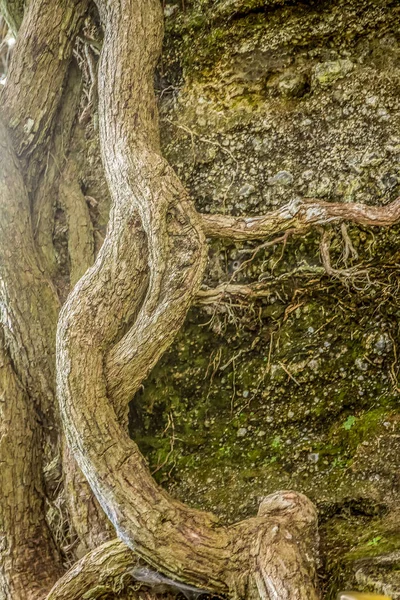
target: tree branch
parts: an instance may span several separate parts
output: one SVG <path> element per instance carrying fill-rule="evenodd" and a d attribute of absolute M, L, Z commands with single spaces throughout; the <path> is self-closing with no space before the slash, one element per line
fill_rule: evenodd
<path fill-rule="evenodd" d="M 12 150 L 12 144 L 7 130 L 0 120 L 0 275 L 2 282 L 0 297 L 4 308 L 1 315 L 4 328 L 5 339 L 18 375 L 34 401 L 41 411 L 47 427 L 53 428 L 55 421 L 54 410 L 54 340 L 59 304 L 56 292 L 41 270 L 33 238 L 30 216 L 29 201 L 17 160 Z"/>
<path fill-rule="evenodd" d="M 10 129 L 15 150 L 23 165 L 26 185 L 30 194 L 39 174 L 46 164 L 47 154 L 46 150 L 50 139 L 55 119 L 63 93 L 75 39 L 87 7 L 87 0 L 60 0 L 51 3 L 47 0 L 30 0 L 19 33 L 14 51 L 6 84 L 2 93 L 2 113 Z"/>
<path fill-rule="evenodd" d="M 1 235 L 0 246 L 0 272 L 3 283 L 0 294 L 5 309 L 2 313 L 6 339 L 18 374 L 41 414 L 45 433 L 50 436 L 51 445 L 45 437 L 46 457 L 50 461 L 60 450 L 59 418 L 55 398 L 55 333 L 60 304 L 55 290 L 49 278 L 54 262 L 52 239 L 55 201 L 60 181 L 60 169 L 63 165 L 79 99 L 80 85 L 80 74 L 70 66 L 73 46 L 87 5 L 87 0 L 59 0 L 52 2 L 45 0 L 32 0 L 29 4 L 18 38 L 12 66 L 2 98 L 4 112 L 8 120 L 9 132 L 0 124 L 1 167 L 0 198 Z M 103 542 L 110 528 L 109 522 L 93 497 L 87 484 L 71 456 L 66 456 L 64 461 L 65 479 L 69 507 L 77 510 L 72 514 L 85 547 Z M 35 232 L 42 251 L 40 257 L 33 235 L 30 200 L 34 194 L 27 193 L 36 190 L 33 209 Z M 82 236 L 75 236 L 74 247 L 84 243 Z M 12 151 L 13 144 L 21 156 L 18 163 Z M 78 197 L 83 212 L 87 208 L 83 197 Z M 59 127 L 55 136 L 53 127 L 57 114 Z M 66 179 L 63 178 L 60 192 L 66 192 Z M 42 177 L 38 177 L 45 164 L 47 168 Z M 90 258 L 90 247 L 87 253 L 87 268 Z M 60 110 L 61 99 L 66 101 Z"/>
<path fill-rule="evenodd" d="M 263 238 L 273 234 L 291 229 L 296 233 L 302 233 L 317 225 L 324 225 L 329 223 L 346 221 L 366 226 L 375 226 L 388 227 L 400 222 L 400 197 L 385 206 L 368 206 L 363 204 L 341 203 L 333 203 L 309 199 L 295 199 L 282 207 L 263 216 L 247 217 L 222 215 L 218 214 L 201 214 L 203 229 L 206 236 L 214 238 L 228 239 L 234 241 L 245 241 Z"/>
<path fill-rule="evenodd" d="M 114 539 L 89 552 L 58 580 L 46 598 L 46 600 L 80 600 L 86 597 L 94 598 L 102 597 L 107 593 L 119 592 L 133 579 L 132 572 L 138 564 L 138 556 L 118 539 Z"/>
<path fill-rule="evenodd" d="M 41 433 L 34 407 L 18 380 L 4 346 L 3 331 L 0 335 L 0 527 L 0 595 L 3 600 L 41 600 L 62 573 L 62 567 L 45 520 L 45 510 L 41 468 Z"/>
<path fill-rule="evenodd" d="M 216 593 L 230 593 L 233 597 L 266 598 L 271 595 L 299 600 L 315 600 L 316 510 L 308 499 L 292 492 L 279 492 L 263 500 L 257 516 L 230 527 L 221 526 L 214 515 L 192 509 L 176 501 L 158 487 L 136 445 L 120 425 L 110 402 L 111 394 L 127 404 L 146 376 L 174 339 L 200 286 L 205 267 L 207 250 L 198 215 L 174 171 L 160 155 L 157 111 L 153 88 L 153 78 L 162 43 L 162 7 L 158 0 L 98 0 L 105 36 L 99 73 L 100 129 L 103 159 L 113 200 L 107 236 L 94 265 L 77 284 L 61 312 L 57 336 L 57 373 L 60 408 L 68 442 L 99 501 L 115 527 L 119 537 L 143 559 L 170 579 Z M 108 352 L 109 382 L 107 386 L 105 358 Z"/>
<path fill-rule="evenodd" d="M 212 305 L 220 302 L 236 300 L 254 300 L 259 298 L 268 297 L 271 293 L 270 289 L 266 287 L 265 283 L 255 284 L 232 284 L 226 283 L 220 285 L 215 288 L 202 289 L 198 291 L 196 299 L 196 304 L 202 306 Z"/>

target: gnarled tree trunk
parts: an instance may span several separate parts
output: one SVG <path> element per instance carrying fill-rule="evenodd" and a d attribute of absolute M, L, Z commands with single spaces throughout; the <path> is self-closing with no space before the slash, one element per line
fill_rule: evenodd
<path fill-rule="evenodd" d="M 72 50 L 82 62 L 81 44 L 100 43 L 85 36 L 97 28 L 96 6 L 85 0 L 29 0 L 24 14 L 24 3 L 1 0 L 0 7 L 14 32 L 20 27 L 11 70 L 1 98 L 4 125 L 0 123 L 0 266 L 3 340 L 0 349 L 1 424 L 0 451 L 0 525 L 1 541 L 0 598 L 18 600 L 93 598 L 123 591 L 132 580 L 165 592 L 204 592 L 254 600 L 316 600 L 319 596 L 316 574 L 318 551 L 317 514 L 312 502 L 299 492 L 280 491 L 263 498 L 256 516 L 227 527 L 213 514 L 195 510 L 174 499 L 156 484 L 140 451 L 127 432 L 127 406 L 157 361 L 172 343 L 194 301 L 212 302 L 224 295 L 258 297 L 261 287 L 228 285 L 200 293 L 207 260 L 207 237 L 243 240 L 262 239 L 272 234 L 301 234 L 315 226 L 347 221 L 365 225 L 389 226 L 400 221 L 399 199 L 383 207 L 335 204 L 311 199 L 296 200 L 269 214 L 257 218 L 199 214 L 179 178 L 160 152 L 158 113 L 153 84 L 163 38 L 163 14 L 160 0 L 96 0 L 104 35 L 98 69 L 99 131 L 102 159 L 111 198 L 111 206 L 107 234 L 95 260 L 92 221 L 81 181 L 83 169 L 80 156 L 81 78 Z M 68 507 L 65 545 L 51 538 L 51 523 L 46 522 L 45 496 L 51 506 L 61 498 Z M 63 214 L 67 234 L 68 274 L 59 269 L 54 242 L 54 225 L 58 212 Z M 320 247 L 325 269 L 334 276 L 325 246 Z M 55 482 L 49 474 L 49 462 L 60 472 Z M 80 559 L 68 572 L 61 574 L 73 559 Z"/>
<path fill-rule="evenodd" d="M 127 404 L 150 370 L 173 340 L 202 281 L 206 250 L 200 219 L 179 180 L 160 154 L 158 140 L 157 111 L 153 88 L 153 73 L 161 50 L 162 16 L 158 0 L 139 2 L 128 0 L 119 4 L 108 2 L 99 2 L 105 36 L 99 72 L 100 130 L 103 158 L 113 202 L 107 236 L 95 264 L 78 283 L 62 310 L 57 337 L 58 393 L 67 439 L 82 470 L 121 539 L 149 563 L 169 577 L 217 593 L 229 593 L 236 596 L 306 598 L 317 597 L 314 582 L 315 513 L 310 503 L 300 496 L 286 492 L 261 506 L 258 517 L 230 528 L 220 527 L 211 515 L 192 510 L 173 500 L 156 486 L 136 446 L 120 428 L 110 395 Z M 138 267 L 147 256 L 148 277 Z M 111 384 L 107 384 L 104 364 L 108 365 Z"/>

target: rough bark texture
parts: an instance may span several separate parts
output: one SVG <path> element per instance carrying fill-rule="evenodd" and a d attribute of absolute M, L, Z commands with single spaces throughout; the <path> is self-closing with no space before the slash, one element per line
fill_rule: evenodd
<path fill-rule="evenodd" d="M 87 137 L 96 139 L 96 59 L 99 46 L 97 16 L 85 0 L 31 0 L 27 6 L 7 83 L 2 96 L 4 125 L 0 125 L 0 239 L 1 313 L 5 344 L 1 349 L 0 387 L 4 388 L 3 432 L 0 439 L 1 485 L 7 492 L 0 499 L 1 558 L 0 598 L 18 600 L 43 598 L 60 573 L 60 551 L 81 560 L 52 587 L 48 600 L 88 598 L 124 593 L 130 598 L 150 600 L 157 592 L 226 594 L 233 598 L 302 600 L 319 598 L 315 566 L 318 553 L 317 514 L 313 503 L 302 494 L 289 491 L 272 493 L 261 501 L 257 516 L 227 526 L 212 514 L 184 506 L 156 484 L 146 461 L 127 433 L 127 408 L 132 399 L 139 416 L 139 391 L 149 373 L 174 340 L 193 302 L 207 308 L 215 331 L 222 331 L 215 316 L 220 314 L 235 323 L 234 308 L 248 301 L 261 303 L 253 309 L 260 327 L 264 309 L 280 276 L 272 276 L 284 250 L 265 277 L 252 284 L 239 277 L 260 251 L 286 245 L 291 233 L 322 232 L 319 263 L 309 271 L 343 279 L 348 284 L 371 286 L 368 270 L 346 265 L 358 255 L 344 222 L 368 227 L 396 225 L 400 216 L 400 199 L 375 206 L 310 199 L 299 200 L 297 195 L 279 208 L 254 217 L 198 213 L 179 178 L 161 154 L 157 104 L 153 93 L 154 73 L 161 49 L 163 16 L 159 0 L 96 0 L 105 34 L 99 69 L 99 115 L 102 158 L 113 203 L 106 238 L 93 266 L 94 254 L 103 238 L 96 226 L 98 200 L 90 195 L 84 170 Z M 276 40 L 269 41 L 260 56 L 252 50 L 250 74 L 244 75 L 256 106 L 266 89 L 286 97 L 284 111 L 290 111 L 294 98 L 302 97 L 317 80 L 322 87 L 354 69 L 346 59 L 316 67 L 312 77 L 303 70 L 276 75 L 273 69 L 286 69 L 291 59 L 274 56 Z M 292 2 L 224 1 L 209 14 L 205 0 L 199 3 L 200 17 L 204 7 L 208 29 L 226 18 L 231 22 L 269 13 L 273 32 L 275 14 L 291 17 Z M 45 522 L 44 493 L 53 502 L 62 477 L 65 488 L 56 501 L 66 502 L 77 537 L 54 546 Z M 225 283 L 206 273 L 206 237 L 250 245 L 239 249 Z M 248 429 L 237 425 L 271 369 L 272 339 L 281 331 L 270 331 L 269 348 L 256 390 L 235 415 L 235 360 L 258 345 L 260 337 L 228 359 L 221 371 L 233 364 L 233 392 L 230 398 L 230 418 L 241 439 Z M 194 172 L 202 143 L 235 161 L 227 146 L 165 118 L 170 126 L 189 135 Z M 77 284 L 61 311 L 57 339 L 57 381 L 62 420 L 68 446 L 59 434 L 59 415 L 54 403 L 55 330 L 60 304 L 73 284 Z M 20 27 L 23 3 L 1 1 L 0 7 L 14 31 Z M 293 175 L 281 169 L 259 189 L 268 196 L 274 186 L 291 186 Z M 335 263 L 330 223 L 341 223 L 342 257 Z M 302 306 L 302 289 L 296 288 L 283 315 L 283 323 Z M 297 30 L 307 3 L 295 10 L 295 39 L 306 47 L 313 39 Z M 236 170 L 223 195 L 217 194 L 222 213 L 241 167 L 236 161 Z M 62 475 L 57 460 L 46 466 L 41 452 L 53 456 L 59 443 L 63 446 Z M 260 88 L 254 87 L 258 62 L 272 62 Z M 206 370 L 213 379 L 220 366 L 222 353 L 209 355 Z M 162 64 L 157 79 L 161 101 L 175 87 L 165 84 Z M 174 451 L 174 422 L 171 410 L 172 436 L 167 456 L 153 470 L 160 473 Z M 178 13 L 177 24 L 185 13 L 185 4 L 166 6 L 165 15 Z M 286 17 L 279 21 L 279 44 L 286 45 Z M 196 112 L 211 104 L 205 84 Z M 42 487 L 42 473 L 53 469 L 53 486 Z M 301 384 L 284 362 L 280 369 L 297 387 Z M 279 233 L 283 235 L 252 248 L 251 241 Z M 238 197 L 252 196 L 255 189 L 246 184 L 238 189 Z M 396 348 L 390 374 L 397 390 Z M 234 56 L 239 63 L 247 57 L 246 43 Z M 115 529 L 119 538 L 96 549 Z M 218 243 L 212 240 L 212 261 L 218 262 Z M 196 19 L 188 28 L 190 35 L 203 24 Z M 103 170 L 94 159 L 92 179 Z M 86 15 L 83 38 L 74 43 Z M 341 428 L 347 431 L 355 425 L 351 418 Z M 368 7 L 379 20 L 384 12 Z M 139 590 L 141 584 L 155 588 L 150 592 Z M 225 35 L 222 27 L 211 46 Z M 255 139 L 255 153 L 265 143 Z M 72 59 L 73 48 L 83 76 Z M 357 578 L 367 577 L 361 566 Z M 38 577 L 38 554 L 42 579 Z M 126 591 L 134 580 L 134 591 Z"/>
<path fill-rule="evenodd" d="M 1 133 L 0 140 L 1 148 L 0 161 L 1 165 L 0 196 L 1 225 L 0 264 L 2 283 L 1 291 L 3 308 L 1 315 L 5 338 L 18 373 L 28 392 L 35 401 L 47 428 L 54 428 L 55 423 L 54 388 L 54 361 L 50 360 L 54 352 L 54 342 L 59 304 L 55 289 L 45 276 L 39 262 L 33 238 L 28 197 L 17 160 L 14 154 L 7 130 L 1 122 Z M 54 430 L 53 442 L 58 433 Z"/>
<path fill-rule="evenodd" d="M 119 5 L 103 2 L 98 5 L 106 31 L 99 73 L 100 127 L 104 163 L 113 200 L 108 233 L 95 264 L 79 282 L 65 304 L 60 319 L 57 340 L 58 393 L 67 440 L 99 501 L 115 526 L 119 537 L 147 561 L 168 576 L 216 593 L 230 591 L 231 595 L 268 598 L 271 594 L 294 598 L 316 598 L 312 552 L 315 545 L 316 514 L 308 499 L 290 492 L 274 495 L 261 505 L 258 517 L 230 528 L 218 527 L 215 517 L 188 508 L 172 499 L 156 485 L 136 446 L 121 429 L 107 394 L 104 354 L 115 344 L 109 355 L 110 376 L 119 397 L 129 400 L 179 330 L 202 279 L 205 262 L 205 248 L 199 218 L 174 172 L 159 154 L 157 113 L 152 85 L 154 68 L 160 52 L 162 35 L 162 18 L 159 2 L 151 0 L 139 4 L 128 0 Z M 149 279 L 139 269 L 133 240 L 138 246 L 138 251 L 147 255 Z M 135 64 L 135 72 L 128 68 Z"/>
<path fill-rule="evenodd" d="M 138 563 L 138 558 L 124 543 L 118 540 L 113 540 L 88 553 L 61 578 L 57 582 L 46 598 L 46 600 L 79 600 L 83 597 L 97 598 L 107 593 L 117 592 L 133 580 L 133 572 Z"/>
<path fill-rule="evenodd" d="M 2 218 L 1 265 L 3 283 L 2 290 L 4 335 L 17 372 L 29 396 L 35 404 L 39 422 L 43 428 L 36 438 L 45 449 L 43 465 L 50 460 L 55 468 L 60 458 L 53 460 L 60 450 L 60 425 L 55 397 L 55 332 L 60 304 L 55 287 L 49 278 L 54 272 L 54 252 L 52 240 L 55 205 L 59 182 L 59 171 L 66 158 L 67 146 L 78 107 L 80 80 L 75 66 L 70 67 L 73 45 L 87 7 L 86 2 L 40 2 L 31 2 L 19 34 L 19 43 L 3 94 L 3 117 L 7 120 L 11 134 L 1 125 Z M 66 456 L 64 472 L 69 493 L 67 504 L 77 512 L 71 514 L 72 522 L 76 521 L 85 548 L 90 548 L 106 539 L 109 524 L 93 497 L 87 485 L 70 456 Z M 59 490 L 60 478 L 59 469 L 45 466 L 49 494 Z M 83 214 L 79 202 L 87 208 L 84 200 L 75 193 L 66 202 L 69 215 L 73 209 L 72 204 Z M 89 266 L 90 254 L 81 256 L 80 273 Z M 72 254 L 82 238 L 75 239 L 72 232 L 70 245 Z M 64 192 L 70 177 L 66 171 L 61 188 Z M 20 155 L 19 163 L 14 154 L 13 145 Z M 54 127 L 56 113 L 58 117 L 57 128 Z M 31 221 L 31 208 L 33 203 L 33 225 Z M 77 269 L 75 258 L 72 262 L 73 269 Z M 64 103 L 60 110 L 59 104 L 63 97 Z M 15 277 L 10 274 L 15 270 Z"/>
<path fill-rule="evenodd" d="M 31 193 L 40 173 L 45 167 L 48 156 L 46 151 L 55 118 L 63 92 L 76 34 L 87 7 L 86 1 L 70 0 L 52 2 L 48 0 L 30 2 L 22 24 L 15 49 L 16 59 L 12 65 L 9 77 L 2 96 L 3 113 L 6 117 L 12 132 L 14 147 L 18 157 L 22 160 L 28 192 Z"/>
<path fill-rule="evenodd" d="M 32 403 L 18 380 L 4 346 L 3 334 L 1 335 L 0 348 L 0 453 L 1 460 L 0 479 L 0 596 L 1 600 L 41 600 L 62 573 L 61 563 L 45 519 L 45 497 L 42 483 L 41 456 L 41 432 Z"/>

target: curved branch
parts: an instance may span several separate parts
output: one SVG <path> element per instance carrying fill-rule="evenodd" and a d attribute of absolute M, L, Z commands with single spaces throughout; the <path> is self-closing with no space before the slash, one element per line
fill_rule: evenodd
<path fill-rule="evenodd" d="M 58 580 L 47 596 L 45 600 L 80 600 L 86 597 L 95 598 L 103 596 L 107 593 L 117 592 L 132 579 L 132 572 L 138 564 L 138 556 L 119 540 L 112 540 L 89 552 Z"/>
<path fill-rule="evenodd" d="M 296 233 L 303 233 L 313 226 L 345 221 L 367 226 L 379 226 L 388 227 L 400 222 L 400 197 L 389 204 L 384 206 L 369 206 L 362 204 L 324 202 L 311 199 L 295 199 L 282 207 L 263 216 L 249 217 L 239 217 L 216 214 L 201 214 L 204 233 L 209 237 L 241 241 L 263 238 L 267 236 L 291 229 Z"/>
<path fill-rule="evenodd" d="M 106 31 L 99 74 L 100 128 L 104 162 L 113 201 L 107 236 L 95 264 L 78 283 L 61 312 L 57 337 L 57 369 L 59 401 L 68 442 L 99 501 L 116 528 L 118 536 L 141 557 L 170 578 L 213 592 L 248 598 L 289 597 L 293 600 L 315 600 L 316 513 L 312 503 L 300 494 L 279 491 L 261 504 L 258 516 L 230 527 L 219 526 L 217 517 L 190 508 L 174 500 L 155 483 L 137 447 L 121 427 L 110 402 L 110 394 L 127 403 L 155 363 L 172 342 L 201 283 L 206 261 L 206 249 L 199 217 L 175 173 L 160 155 L 156 104 L 153 89 L 153 73 L 161 50 L 162 32 L 162 12 L 159 0 L 121 0 L 117 3 L 97 0 Z M 108 352 L 109 384 L 108 390 L 104 357 Z M 146 257 L 148 268 L 144 269 L 142 256 Z"/>

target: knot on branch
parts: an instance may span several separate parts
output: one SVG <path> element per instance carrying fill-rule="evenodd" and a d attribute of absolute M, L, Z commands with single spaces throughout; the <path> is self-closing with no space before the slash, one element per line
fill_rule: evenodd
<path fill-rule="evenodd" d="M 292 491 L 278 491 L 265 497 L 260 504 L 258 512 L 258 516 L 262 517 L 267 516 L 284 516 L 290 518 L 293 522 L 302 523 L 305 525 L 316 524 L 317 520 L 317 513 L 314 504 L 303 494 Z"/>

